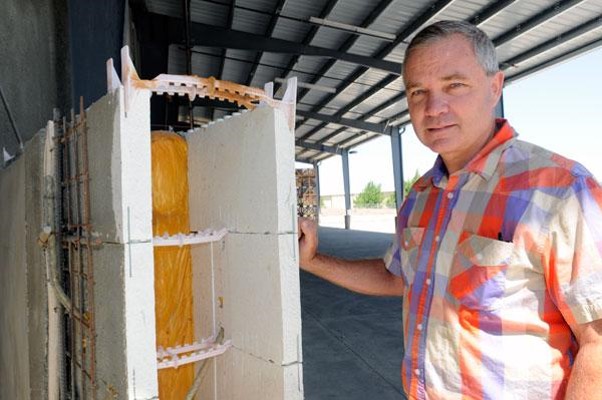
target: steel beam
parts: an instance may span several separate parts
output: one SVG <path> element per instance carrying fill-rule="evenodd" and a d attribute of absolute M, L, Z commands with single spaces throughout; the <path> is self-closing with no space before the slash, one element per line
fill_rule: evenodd
<path fill-rule="evenodd" d="M 273 33 L 280 14 L 287 0 L 279 0 L 274 9 L 274 13 L 271 17 L 267 28 L 265 34 L 266 37 L 271 37 Z M 260 52 L 255 55 L 254 61 L 245 84 L 247 86 L 251 86 L 252 82 L 261 60 L 263 53 L 264 52 Z"/>
<path fill-rule="evenodd" d="M 571 50 L 553 58 L 553 59 L 547 61 L 530 68 L 515 75 L 510 76 L 506 80 L 507 83 L 520 79 L 535 72 L 542 70 L 558 63 L 563 62 L 577 56 L 578 55 L 585 52 L 590 51 L 599 47 L 602 47 L 602 37 L 586 44 L 576 49 Z"/>
<path fill-rule="evenodd" d="M 409 110 L 405 110 L 400 113 L 396 114 L 390 118 L 391 123 L 395 123 L 398 120 L 405 117 L 409 115 Z"/>
<path fill-rule="evenodd" d="M 602 27 L 602 15 L 594 18 L 577 27 L 559 35 L 539 45 L 516 56 L 502 63 L 501 68 L 503 69 L 507 69 L 517 64 L 548 51 L 556 47 L 579 37 L 595 29 Z"/>
<path fill-rule="evenodd" d="M 234 11 L 236 0 L 230 0 L 229 10 L 228 15 L 228 25 L 229 29 L 232 29 L 233 25 L 234 15 Z M 219 78 L 217 79 L 223 79 L 223 76 L 225 67 L 227 51 L 227 47 L 222 50 L 222 58 L 220 64 L 219 74 Z"/>
<path fill-rule="evenodd" d="M 322 152 L 341 155 L 343 150 L 337 147 L 330 146 L 314 143 L 303 141 L 297 141 L 294 145 L 301 147 Z"/>
<path fill-rule="evenodd" d="M 372 57 L 363 56 L 326 48 L 301 44 L 296 42 L 273 38 L 196 22 L 192 22 L 189 27 L 193 45 L 200 46 L 271 52 L 322 57 L 339 59 L 362 66 L 367 69 L 372 68 L 379 69 L 394 74 L 400 75 L 401 64 Z M 182 44 L 185 40 L 181 31 L 181 19 L 172 17 L 165 17 L 168 21 L 168 37 L 171 43 Z"/>
<path fill-rule="evenodd" d="M 363 131 L 357 134 L 350 137 L 338 143 L 337 142 L 337 146 L 344 147 L 355 140 L 356 140 L 362 136 L 366 137 L 356 143 L 351 144 L 346 148 L 351 148 L 356 147 L 376 137 L 376 135 L 371 135 L 367 132 Z"/>
<path fill-rule="evenodd" d="M 384 87 L 389 84 L 393 82 L 398 77 L 394 76 L 389 76 L 384 78 L 376 85 L 372 88 L 363 93 L 338 111 L 334 115 L 341 117 L 343 115 L 376 93 Z M 304 135 L 302 139 L 308 139 L 314 134 L 319 131 L 327 125 L 323 123 L 314 128 Z M 312 108 L 313 113 L 322 108 L 322 106 L 318 107 L 316 106 Z M 297 127 L 302 125 L 306 119 L 296 126 Z M 355 76 L 352 78 L 359 78 L 359 76 Z M 349 86 L 349 83 L 344 85 Z"/>
<path fill-rule="evenodd" d="M 357 120 L 339 117 L 332 115 L 323 114 L 299 110 L 295 113 L 299 116 L 324 122 L 329 123 L 336 124 L 348 127 L 383 134 L 387 125 L 383 123 L 372 123 L 361 120 Z"/>
<path fill-rule="evenodd" d="M 489 6 L 483 10 L 481 10 L 476 14 L 469 18 L 469 22 L 475 26 L 479 26 L 483 24 L 495 16 L 500 12 L 510 5 L 516 2 L 518 0 L 505 0 L 501 1 L 495 1 Z"/>
<path fill-rule="evenodd" d="M 295 161 L 309 164 L 313 164 L 315 163 L 314 160 L 309 159 L 305 158 L 295 157 Z"/>
<path fill-rule="evenodd" d="M 182 0 L 182 7 L 184 23 L 184 27 L 186 59 L 186 74 L 191 76 L 192 72 L 192 47 L 190 44 L 190 33 L 189 29 L 190 25 L 190 0 Z M 194 129 L 194 111 L 192 101 L 188 98 L 188 109 L 189 129 Z"/>
<path fill-rule="evenodd" d="M 394 0 L 382 0 L 363 21 L 358 25 L 363 28 L 368 28 L 376 19 L 380 17 L 393 1 Z M 329 60 L 314 76 L 314 78 L 311 83 L 316 83 L 321 77 L 326 76 L 328 72 L 336 62 L 336 60 Z M 341 51 L 347 51 L 359 40 L 359 36 L 350 36 L 339 49 Z M 301 99 L 306 95 L 308 91 L 300 91 L 298 98 Z M 289 64 L 291 69 L 295 64 Z M 287 71 L 284 76 L 290 72 L 291 71 Z"/>
<path fill-rule="evenodd" d="M 566 11 L 583 2 L 585 0 L 566 0 L 562 1 L 558 1 L 546 9 L 530 18 L 526 21 L 515 26 L 509 29 L 504 33 L 492 40 L 496 48 L 516 38 L 534 28 L 546 22 L 552 18 Z"/>
<path fill-rule="evenodd" d="M 338 2 L 338 0 L 330 0 L 322 9 L 319 15 L 320 18 L 327 18 Z M 311 43 L 318 31 L 319 27 L 315 25 L 312 25 L 309 31 L 306 35 L 302 42 L 303 44 L 307 45 Z M 300 56 L 293 56 L 285 69 L 285 72 L 281 74 L 281 78 L 286 79 L 288 75 L 292 70 L 299 60 Z M 281 85 L 277 84 L 274 89 L 274 94 L 278 91 Z"/>
<path fill-rule="evenodd" d="M 227 59 L 227 48 L 223 48 L 221 52 L 221 57 L 219 71 L 218 75 L 218 79 L 223 79 L 226 61 Z M 233 26 L 235 4 L 236 0 L 230 0 L 229 8 L 228 13 L 228 26 L 231 30 Z M 211 119 L 214 120 L 216 119 L 217 108 L 213 108 L 211 115 Z"/>
<path fill-rule="evenodd" d="M 324 143 L 342 133 L 347 130 L 345 126 L 334 131 L 323 138 L 315 142 L 320 144 Z"/>

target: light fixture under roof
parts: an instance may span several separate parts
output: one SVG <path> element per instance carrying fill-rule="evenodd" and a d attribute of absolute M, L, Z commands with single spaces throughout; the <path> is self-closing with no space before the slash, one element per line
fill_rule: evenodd
<path fill-rule="evenodd" d="M 331 87 L 328 87 L 320 85 L 313 84 L 302 82 L 297 81 L 297 86 L 299 87 L 316 90 L 329 93 L 336 93 L 336 89 Z M 280 78 L 276 78 L 273 80 L 279 83 L 286 83 L 287 81 L 286 79 Z"/>
<path fill-rule="evenodd" d="M 309 22 L 314 24 L 332 28 L 341 30 L 357 34 L 369 36 L 380 39 L 393 42 L 396 38 L 395 35 L 361 27 L 343 23 L 320 18 L 316 17 L 310 17 Z"/>

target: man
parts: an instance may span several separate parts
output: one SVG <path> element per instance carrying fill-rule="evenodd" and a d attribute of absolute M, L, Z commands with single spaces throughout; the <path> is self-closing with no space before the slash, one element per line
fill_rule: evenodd
<path fill-rule="evenodd" d="M 403 73 L 413 128 L 421 142 L 439 155 L 434 167 L 416 183 L 399 212 L 396 239 L 384 260 L 347 261 L 317 254 L 317 226 L 310 220 L 300 220 L 300 263 L 303 269 L 352 290 L 365 294 L 403 296 L 403 327 L 405 354 L 402 364 L 402 386 L 411 399 L 559 399 L 602 399 L 602 190 L 583 166 L 529 143 L 519 141 L 507 121 L 494 118 L 494 108 L 501 95 L 504 77 L 498 69 L 494 46 L 482 31 L 464 22 L 442 21 L 423 29 L 407 47 Z"/>

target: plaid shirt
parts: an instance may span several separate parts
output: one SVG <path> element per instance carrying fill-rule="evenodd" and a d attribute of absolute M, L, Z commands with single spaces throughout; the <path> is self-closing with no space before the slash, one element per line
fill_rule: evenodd
<path fill-rule="evenodd" d="M 563 399 L 572 363 L 579 348 L 571 329 L 578 325 L 602 318 L 602 190 L 590 173 L 580 165 L 539 147 L 516 139 L 516 135 L 506 120 L 498 120 L 499 131 L 465 168 L 448 177 L 441 159 L 415 185 L 399 212 L 396 240 L 385 258 L 387 269 L 404 279 L 403 330 L 406 351 L 402 364 L 402 380 L 405 391 L 412 399 Z"/>

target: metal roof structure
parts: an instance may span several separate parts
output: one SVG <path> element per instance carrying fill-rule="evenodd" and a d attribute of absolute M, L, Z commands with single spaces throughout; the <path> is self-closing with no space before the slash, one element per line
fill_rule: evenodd
<path fill-rule="evenodd" d="M 476 0 L 215 0 L 135 0 L 133 12 L 138 19 L 150 17 L 154 22 L 153 32 L 164 33 L 167 72 L 171 74 L 195 74 L 260 87 L 270 81 L 275 81 L 275 98 L 283 94 L 282 79 L 297 76 L 299 83 L 296 129 L 296 157 L 298 161 L 314 163 L 392 131 L 387 127 L 399 127 L 410 123 L 401 71 L 404 51 L 409 41 L 425 25 L 444 19 L 465 20 L 477 25 L 491 37 L 497 49 L 499 61 L 508 83 L 602 45 L 602 0 L 502 0 L 498 1 Z M 195 101 L 194 119 L 215 119 L 233 111 L 228 104 Z M 141 33 L 138 38 L 143 43 L 152 42 L 154 36 Z M 188 107 L 179 106 L 178 115 L 186 114 Z"/>

